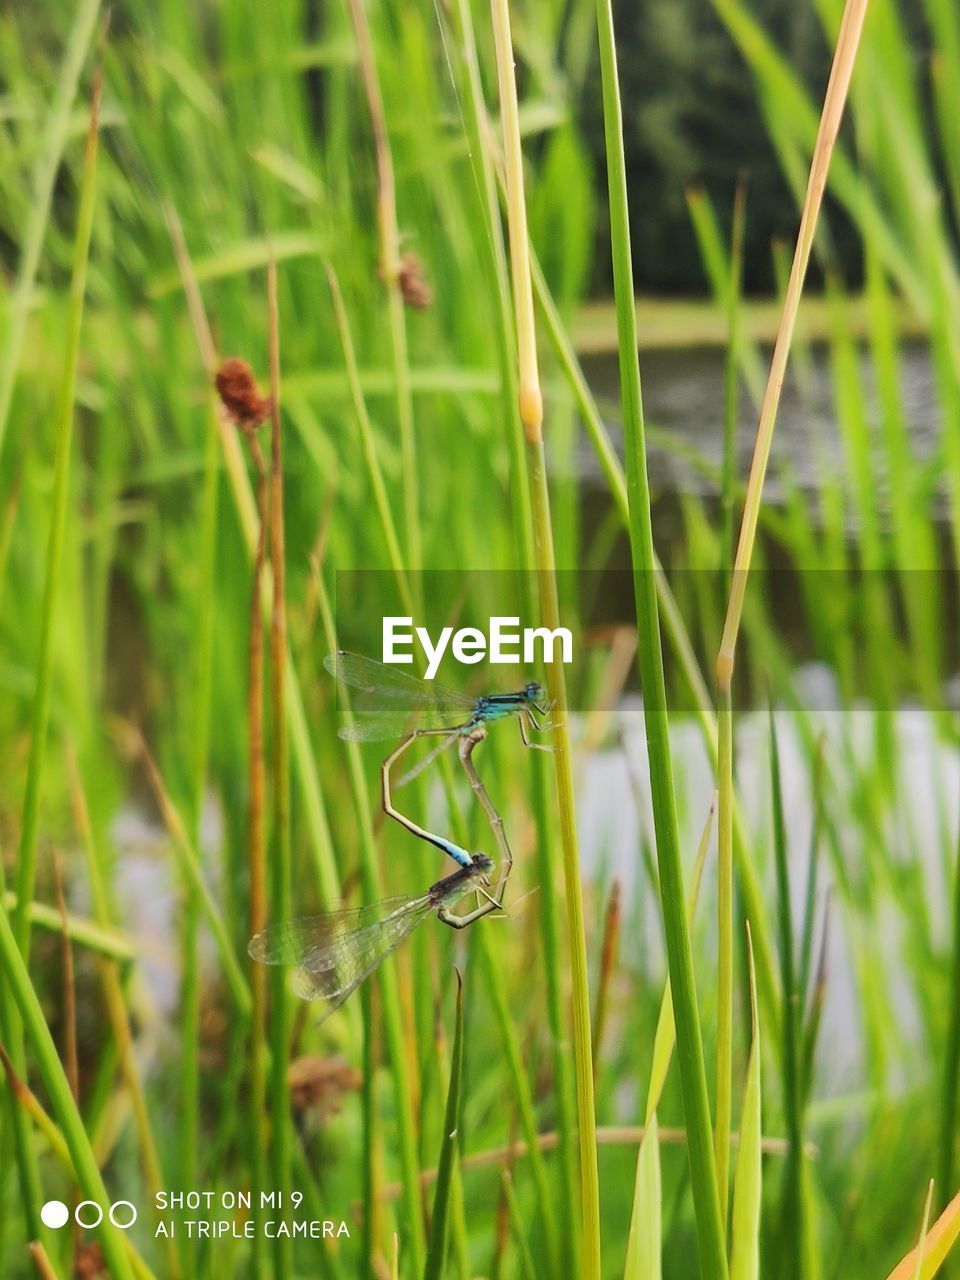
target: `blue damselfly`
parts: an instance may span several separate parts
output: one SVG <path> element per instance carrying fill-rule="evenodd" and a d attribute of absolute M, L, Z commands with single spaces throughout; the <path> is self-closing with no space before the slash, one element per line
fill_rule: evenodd
<path fill-rule="evenodd" d="M 325 1001 L 321 1021 L 332 1013 L 432 913 L 451 928 L 462 929 L 501 905 L 498 900 L 483 890 L 494 862 L 481 852 L 470 856 L 460 849 L 468 861 L 456 871 L 432 885 L 424 894 L 392 897 L 365 906 L 278 922 L 252 938 L 247 949 L 254 961 L 295 967 L 293 989 L 304 999 Z M 478 908 L 461 917 L 450 909 L 473 889 L 487 898 Z"/>
<path fill-rule="evenodd" d="M 453 741 L 456 736 L 471 733 L 476 727 L 517 715 L 524 744 L 532 747 L 526 729 L 541 731 L 543 726 L 538 717 L 547 715 L 546 692 L 538 682 L 529 682 L 519 691 L 501 694 L 484 694 L 473 697 L 431 681 L 423 681 L 396 668 L 348 651 L 341 650 L 324 658 L 324 667 L 342 683 L 359 691 L 352 704 L 358 718 L 338 730 L 341 739 L 359 742 L 383 741 L 407 736 L 442 735 Z"/>

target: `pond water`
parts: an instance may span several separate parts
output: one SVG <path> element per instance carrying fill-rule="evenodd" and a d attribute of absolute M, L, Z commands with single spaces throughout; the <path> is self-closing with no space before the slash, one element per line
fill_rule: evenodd
<path fill-rule="evenodd" d="M 649 468 L 652 488 L 662 493 L 680 490 L 705 494 L 717 492 L 702 470 L 683 460 L 682 452 L 692 450 L 711 468 L 720 468 L 723 453 L 724 351 L 714 347 L 644 351 L 640 358 L 645 417 L 650 431 Z M 777 467 L 783 465 L 802 488 L 817 489 L 819 477 L 844 467 L 843 443 L 834 412 L 829 352 L 823 344 L 815 344 L 791 363 L 781 396 L 766 496 L 772 503 L 778 501 Z M 926 343 L 912 340 L 901 347 L 900 386 L 903 416 L 919 460 L 927 461 L 936 451 L 940 419 L 934 374 Z M 617 411 L 619 382 L 616 354 L 586 357 L 582 366 L 622 457 L 622 438 Z M 751 457 L 760 403 L 741 381 L 738 429 L 738 473 L 745 477 Z M 869 421 L 878 421 L 872 363 L 865 352 L 861 357 L 861 372 Z M 583 477 L 601 484 L 602 477 L 588 440 L 583 439 L 577 463 Z M 761 361 L 770 359 L 764 350 Z"/>
<path fill-rule="evenodd" d="M 854 883 L 863 875 L 865 860 L 861 829 L 838 830 L 836 850 L 822 840 L 814 956 L 819 948 L 827 897 L 831 898 L 825 955 L 826 985 L 818 1046 L 815 1096 L 824 1101 L 863 1088 L 869 1054 L 855 957 L 867 955 L 880 989 L 887 993 L 896 1018 L 897 1046 L 891 1049 L 891 1084 L 908 1084 L 921 1023 L 909 976 L 909 944 L 902 915 L 890 905 L 868 923 L 883 935 L 867 937 L 859 903 L 842 901 L 835 858 L 842 858 Z M 620 879 L 626 902 L 634 904 L 644 925 L 639 931 L 628 931 L 622 942 L 633 962 L 649 974 L 666 974 L 661 917 L 640 854 L 643 840 L 655 849 L 642 707 L 638 699 L 627 699 L 620 713 L 623 749 L 600 751 L 585 762 L 578 786 L 578 821 L 585 881 L 594 885 Z M 933 949 L 948 947 L 950 903 L 942 888 L 945 874 L 941 820 L 956 831 L 960 806 L 960 753 L 943 743 L 928 713 L 905 708 L 894 718 L 900 746 L 898 793 L 902 799 L 885 832 L 891 863 L 902 865 L 920 856 Z M 736 783 L 771 926 L 775 930 L 776 881 L 772 858 L 769 725 L 766 711 L 739 716 L 736 737 Z M 806 753 L 792 715 L 776 714 L 794 931 L 799 936 L 804 909 L 814 805 Z M 698 724 L 678 721 L 671 734 L 683 860 L 689 874 L 709 807 L 715 783 Z M 876 729 L 870 708 L 859 708 L 843 716 L 829 711 L 818 719 L 833 774 L 831 784 L 839 794 L 851 794 L 858 784 L 850 761 L 867 754 Z M 714 822 L 694 938 L 702 1001 L 712 1002 L 715 977 L 716 831 Z"/>

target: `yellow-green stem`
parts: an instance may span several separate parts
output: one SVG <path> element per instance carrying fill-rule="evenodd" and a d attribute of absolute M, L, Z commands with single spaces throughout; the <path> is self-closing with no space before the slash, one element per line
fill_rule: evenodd
<path fill-rule="evenodd" d="M 726 1280 L 727 1265 L 717 1188 L 704 1054 L 690 938 L 684 905 L 683 873 L 680 852 L 657 590 L 658 569 L 654 546 L 639 365 L 621 104 L 611 0 L 596 0 L 602 86 L 623 427 L 628 487 L 628 512 L 638 637 L 638 657 L 644 697 L 644 717 L 664 927 L 675 1019 L 678 1063 L 680 1072 L 701 1272 L 712 1280 Z"/>
<path fill-rule="evenodd" d="M 511 274 L 517 336 L 519 379 L 519 412 L 527 440 L 527 469 L 530 489 L 541 622 L 552 630 L 560 625 L 555 558 L 542 429 L 543 409 L 537 358 L 531 270 L 523 180 L 523 163 L 508 0 L 491 0 L 503 134 Z M 579 1274 L 587 1280 L 596 1280 L 600 1274 L 600 1205 L 588 979 L 581 879 L 577 838 L 565 675 L 561 664 L 552 663 L 547 666 L 547 683 L 556 724 L 553 740 L 570 953 L 574 1050 L 583 1227 Z"/>
<path fill-rule="evenodd" d="M 269 534 L 273 597 L 270 618 L 270 683 L 272 722 L 273 837 L 271 843 L 271 892 L 274 917 L 282 920 L 291 913 L 289 778 L 289 757 L 286 712 L 287 639 L 286 634 L 284 521 L 280 394 L 279 319 L 276 266 L 272 259 L 268 266 L 269 358 L 270 369 L 271 419 Z M 287 1079 L 287 1051 L 290 1018 L 288 985 L 283 970 L 276 967 L 271 971 L 271 1057 L 272 1131 L 270 1148 L 273 1188 L 286 1200 L 290 1185 L 291 1133 Z M 274 1247 L 276 1278 L 280 1280 L 289 1274 L 292 1257 L 290 1237 L 278 1234 Z"/>
<path fill-rule="evenodd" d="M 726 1225 L 729 1174 L 730 1129 L 732 1110 L 733 970 L 733 830 L 732 709 L 729 689 L 719 698 L 718 738 L 718 971 L 715 1119 L 715 1154 L 722 1227 Z"/>

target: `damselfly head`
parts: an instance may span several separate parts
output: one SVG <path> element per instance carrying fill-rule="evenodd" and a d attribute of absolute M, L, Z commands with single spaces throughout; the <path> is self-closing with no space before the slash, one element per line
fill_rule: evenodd
<path fill-rule="evenodd" d="M 546 691 L 540 683 L 536 682 L 529 682 L 524 687 L 523 691 L 525 700 L 530 703 L 534 703 L 542 702 L 546 695 Z"/>
<path fill-rule="evenodd" d="M 488 856 L 482 852 L 477 852 L 472 855 L 472 865 L 475 870 L 479 872 L 485 873 L 491 870 L 494 865 L 493 860 Z"/>

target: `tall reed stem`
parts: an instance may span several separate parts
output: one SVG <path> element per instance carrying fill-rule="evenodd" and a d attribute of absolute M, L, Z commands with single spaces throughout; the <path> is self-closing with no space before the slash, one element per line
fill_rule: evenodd
<path fill-rule="evenodd" d="M 481 239 L 487 254 L 493 304 L 497 313 L 497 344 L 505 431 L 510 459 L 510 502 L 518 551 L 517 562 L 524 570 L 523 597 L 532 615 L 537 610 L 538 592 L 530 572 L 536 561 L 530 490 L 527 472 L 524 429 L 517 416 L 518 386 L 510 286 L 494 163 L 494 138 L 486 110 L 472 20 L 467 0 L 458 0 L 459 36 L 465 67 L 464 120 L 476 175 L 486 236 Z M 560 1216 L 572 1257 L 577 1247 L 580 1202 L 575 1147 L 576 1122 L 574 1092 L 567 1045 L 564 982 L 565 965 L 560 936 L 560 913 L 557 903 L 557 860 L 548 828 L 550 802 L 548 764 L 541 753 L 532 753 L 533 810 L 538 824 L 537 863 L 540 886 L 539 921 L 546 972 L 546 996 L 561 1143 L 561 1179 L 566 1208 Z"/>
<path fill-rule="evenodd" d="M 268 290 L 271 427 L 269 528 L 273 596 L 270 626 L 270 685 L 272 716 L 273 825 L 270 862 L 272 906 L 275 918 L 285 919 L 291 914 L 289 755 L 286 709 L 287 636 L 286 631 L 284 516 L 280 400 L 279 323 L 276 264 L 271 258 L 267 275 Z M 271 969 L 271 1046 L 272 1139 L 271 1144 L 273 1187 L 286 1200 L 290 1184 L 291 1132 L 287 1078 L 287 1050 L 290 1016 L 288 986 L 282 968 Z M 289 1236 L 278 1235 L 275 1245 L 275 1273 L 278 1279 L 289 1274 L 292 1250 Z"/>
<path fill-rule="evenodd" d="M 722 1226 L 726 1225 L 729 1179 L 729 1159 L 732 1101 L 733 984 L 733 889 L 733 730 L 731 696 L 729 688 L 719 694 L 718 731 L 717 735 L 719 812 L 718 822 L 717 1033 L 714 1143 Z"/>
<path fill-rule="evenodd" d="M 265 808 L 266 796 L 263 713 L 264 654 L 261 594 L 267 535 L 267 476 L 262 450 L 253 428 L 246 435 L 256 474 L 256 497 L 259 519 L 250 598 L 248 670 L 249 796 L 248 829 L 248 932 L 251 937 L 265 929 L 267 919 L 265 895 L 266 861 Z M 250 1112 L 252 1119 L 251 1178 L 254 1203 L 259 1203 L 260 1194 L 266 1187 L 267 1151 L 266 1112 L 266 1021 L 267 973 L 263 966 L 250 961 L 250 986 L 252 997 L 250 1036 Z M 251 1248 L 253 1270 L 259 1275 L 263 1267 L 263 1246 L 259 1231 L 255 1231 Z"/>
<path fill-rule="evenodd" d="M 560 626 L 554 547 L 543 438 L 543 404 L 538 365 L 529 246 L 523 180 L 523 162 L 509 10 L 506 0 L 491 0 L 504 142 L 509 242 L 519 369 L 519 414 L 525 433 L 541 620 L 550 630 Z M 566 685 L 562 664 L 552 663 L 547 666 L 547 682 L 555 723 L 553 740 L 570 953 L 573 1015 L 573 1029 L 583 1228 L 580 1274 L 587 1280 L 600 1276 L 600 1205 L 588 979 L 582 891 L 577 838 Z"/>
<path fill-rule="evenodd" d="M 701 1271 L 707 1277 L 725 1277 L 727 1268 L 713 1151 L 705 1066 L 690 941 L 686 916 L 674 790 L 656 581 L 657 564 L 654 550 L 637 343 L 622 120 L 612 11 L 609 0 L 599 0 L 597 4 L 622 405 L 627 470 L 630 534 L 639 641 L 639 654 L 663 915 L 673 1002 L 692 1186 L 698 1231 Z"/>
<path fill-rule="evenodd" d="M 950 1006 L 943 1069 L 943 1094 L 941 1108 L 941 1127 L 939 1164 L 940 1202 L 944 1207 L 953 1187 L 954 1156 L 957 1136 L 958 1091 L 960 1087 L 960 849 L 954 861 L 951 924 L 951 955 L 949 993 Z"/>

